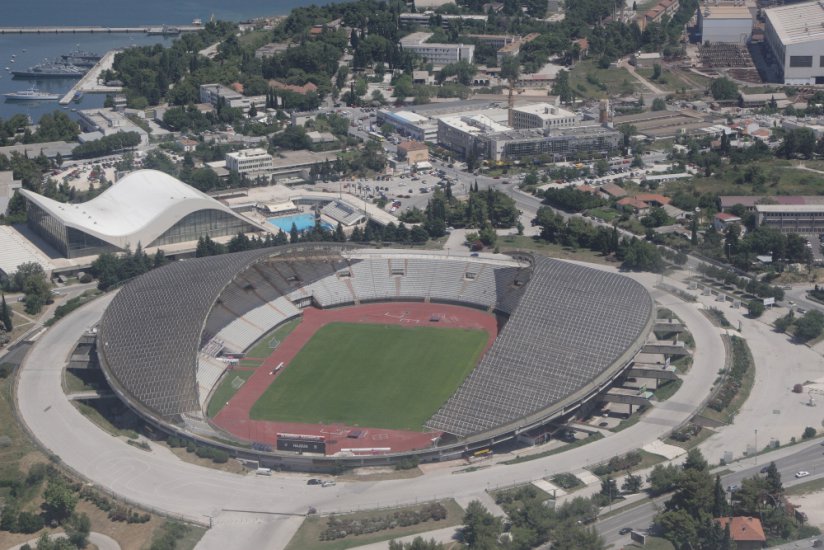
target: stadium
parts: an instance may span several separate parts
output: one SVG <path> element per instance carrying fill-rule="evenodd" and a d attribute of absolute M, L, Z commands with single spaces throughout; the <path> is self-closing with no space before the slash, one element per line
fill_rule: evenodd
<path fill-rule="evenodd" d="M 654 322 L 654 302 L 644 287 L 625 276 L 530 254 L 458 254 L 436 251 L 377 249 L 337 242 L 292 245 L 176 262 L 142 275 L 122 288 L 107 309 L 97 329 L 97 353 L 103 373 L 119 398 L 151 425 L 166 433 L 181 435 L 271 467 L 321 469 L 343 466 L 388 464 L 411 456 L 423 462 L 452 459 L 564 418 L 610 387 L 646 343 Z"/>

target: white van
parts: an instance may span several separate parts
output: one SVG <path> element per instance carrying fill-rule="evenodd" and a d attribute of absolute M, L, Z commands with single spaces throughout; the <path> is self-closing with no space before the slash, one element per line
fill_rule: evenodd
<path fill-rule="evenodd" d="M 269 468 L 259 467 L 256 471 L 256 475 L 265 476 L 271 476 L 273 471 Z"/>

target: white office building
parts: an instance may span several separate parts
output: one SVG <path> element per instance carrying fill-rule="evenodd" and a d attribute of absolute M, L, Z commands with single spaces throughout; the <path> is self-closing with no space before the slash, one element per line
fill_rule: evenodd
<path fill-rule="evenodd" d="M 239 173 L 252 173 L 271 172 L 273 169 L 273 158 L 267 151 L 261 148 L 254 148 L 233 152 L 227 153 L 225 160 L 227 169 Z"/>
<path fill-rule="evenodd" d="M 425 42 L 432 36 L 432 33 L 422 32 L 415 32 L 400 39 L 399 43 L 404 50 L 418 55 L 435 65 L 445 65 L 462 61 L 472 62 L 474 54 L 474 45 L 459 44 L 429 43 Z"/>
<path fill-rule="evenodd" d="M 783 6 L 764 10 L 766 22 L 765 31 L 765 38 L 770 50 L 781 70 L 781 80 L 788 85 L 824 84 L 824 1 L 814 1 Z"/>
<path fill-rule="evenodd" d="M 537 103 L 528 105 L 512 108 L 512 124 L 515 129 L 543 129 L 545 130 L 557 128 L 570 127 L 577 125 L 578 119 L 574 113 L 551 104 L 547 103 Z"/>

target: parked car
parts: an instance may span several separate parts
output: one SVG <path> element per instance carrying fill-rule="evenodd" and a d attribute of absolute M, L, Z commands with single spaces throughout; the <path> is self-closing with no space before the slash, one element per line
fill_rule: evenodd
<path fill-rule="evenodd" d="M 311 478 L 307 481 L 307 485 L 320 485 L 322 484 L 322 480 L 315 478 Z"/>
<path fill-rule="evenodd" d="M 336 484 L 337 483 L 333 480 L 326 480 L 321 483 L 322 487 L 326 487 L 335 486 Z"/>
<path fill-rule="evenodd" d="M 795 473 L 795 478 L 801 478 L 809 476 L 811 474 L 807 471 L 799 471 Z"/>
<path fill-rule="evenodd" d="M 630 527 L 624 527 L 619 530 L 619 535 L 623 535 L 622 536 L 630 533 L 633 529 Z"/>

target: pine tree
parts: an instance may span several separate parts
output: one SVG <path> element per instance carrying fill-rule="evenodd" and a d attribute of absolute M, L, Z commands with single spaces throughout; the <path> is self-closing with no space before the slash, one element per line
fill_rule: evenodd
<path fill-rule="evenodd" d="M 11 332 L 13 328 L 13 325 L 11 317 L 10 309 L 6 302 L 4 294 L 2 296 L 2 303 L 0 303 L 0 320 L 5 328 L 6 332 Z"/>

